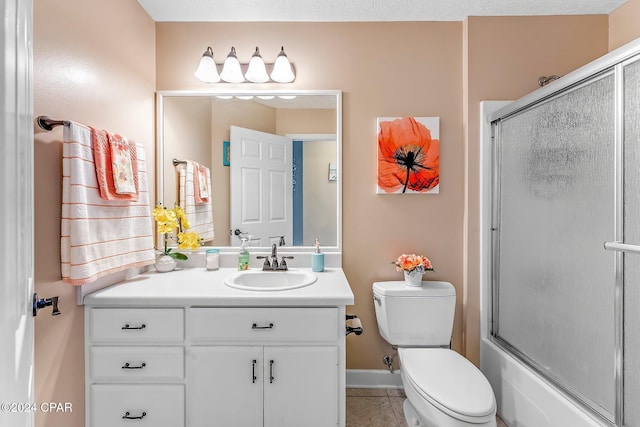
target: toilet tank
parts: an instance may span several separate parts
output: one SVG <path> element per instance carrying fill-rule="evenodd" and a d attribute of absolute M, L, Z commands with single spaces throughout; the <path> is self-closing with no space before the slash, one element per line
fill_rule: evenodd
<path fill-rule="evenodd" d="M 390 344 L 402 347 L 446 346 L 450 344 L 454 319 L 456 295 L 455 289 L 451 283 L 436 281 L 423 281 L 421 287 L 410 287 L 405 285 L 403 281 L 390 281 L 373 283 L 374 303 L 379 332 L 382 337 Z"/>

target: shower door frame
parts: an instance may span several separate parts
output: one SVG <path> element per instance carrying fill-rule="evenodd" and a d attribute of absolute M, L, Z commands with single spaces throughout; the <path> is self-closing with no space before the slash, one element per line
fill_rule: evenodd
<path fill-rule="evenodd" d="M 559 392 L 595 418 L 612 426 L 622 426 L 624 418 L 623 352 L 624 348 L 624 299 L 623 251 L 638 251 L 638 247 L 622 243 L 624 222 L 623 193 L 624 95 L 623 89 L 624 67 L 629 64 L 640 61 L 640 38 L 594 61 L 542 88 L 489 114 L 487 118 L 491 134 L 491 161 L 492 165 L 490 190 L 491 194 L 491 211 L 483 226 L 490 225 L 490 230 L 486 232 L 491 245 L 491 252 L 486 264 L 489 274 L 490 283 L 486 284 L 489 288 L 485 314 L 488 318 L 483 331 L 483 337 L 502 350 L 513 356 L 540 377 L 549 382 Z M 496 123 L 562 95 L 602 76 L 612 73 L 615 77 L 614 94 L 615 109 L 614 118 L 614 229 L 613 242 L 603 242 L 603 250 L 615 250 L 614 265 L 615 276 L 614 303 L 614 361 L 615 405 L 612 422 L 568 389 L 544 373 L 525 355 L 494 335 L 493 327 L 499 308 L 496 298 L 497 293 L 499 252 L 499 215 L 500 191 L 498 178 L 500 161 L 494 132 Z"/>

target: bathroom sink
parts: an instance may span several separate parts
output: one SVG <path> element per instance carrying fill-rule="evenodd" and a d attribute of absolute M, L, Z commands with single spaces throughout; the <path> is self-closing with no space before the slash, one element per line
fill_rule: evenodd
<path fill-rule="evenodd" d="M 227 277 L 224 282 L 226 285 L 237 289 L 257 291 L 277 291 L 295 289 L 311 285 L 317 281 L 317 276 L 312 273 L 298 270 L 280 271 L 247 270 L 234 273 Z"/>

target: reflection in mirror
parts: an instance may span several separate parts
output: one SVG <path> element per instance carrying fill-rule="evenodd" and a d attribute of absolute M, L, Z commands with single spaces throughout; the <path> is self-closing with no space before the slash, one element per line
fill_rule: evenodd
<path fill-rule="evenodd" d="M 340 248 L 340 193 L 341 93 L 337 91 L 269 92 L 261 91 L 229 93 L 166 91 L 158 93 L 158 118 L 157 201 L 170 208 L 175 203 L 187 204 L 185 208 L 193 225 L 213 228 L 214 239 L 205 242 L 205 246 L 238 247 L 243 237 L 249 239 L 252 247 L 269 247 L 273 244 L 311 250 L 317 237 L 323 248 Z M 209 198 L 198 198 L 201 188 Z M 212 220 L 206 218 L 208 208 L 212 211 Z M 212 185 L 208 189 L 208 176 Z"/>

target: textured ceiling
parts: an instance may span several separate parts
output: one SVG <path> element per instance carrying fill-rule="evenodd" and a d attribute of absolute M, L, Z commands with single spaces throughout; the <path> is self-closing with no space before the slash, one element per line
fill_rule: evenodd
<path fill-rule="evenodd" d="M 155 21 L 179 22 L 190 21 L 225 22 L 274 21 L 307 21 L 330 22 L 367 21 L 462 21 L 468 16 L 504 16 L 609 14 L 628 0 L 277 0 L 273 1 L 263 0 L 137 0 Z"/>

